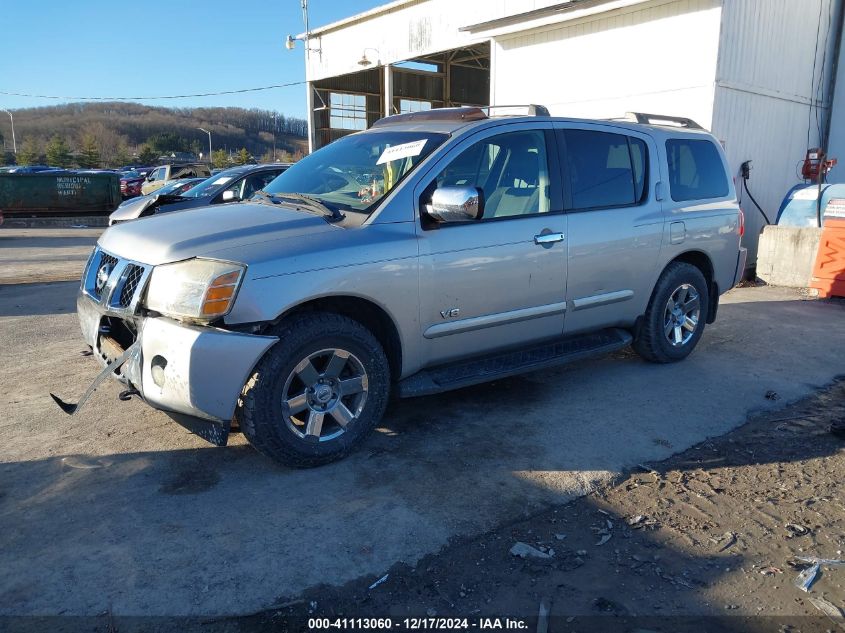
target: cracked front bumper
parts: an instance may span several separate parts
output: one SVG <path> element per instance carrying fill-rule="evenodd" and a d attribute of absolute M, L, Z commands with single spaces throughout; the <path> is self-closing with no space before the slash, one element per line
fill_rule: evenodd
<path fill-rule="evenodd" d="M 154 407 L 165 411 L 223 424 L 227 433 L 240 393 L 252 369 L 267 350 L 278 341 L 277 337 L 252 335 L 209 327 L 190 326 L 168 317 L 135 319 L 140 350 L 122 366 L 118 379 L 137 388 L 144 400 Z M 105 366 L 114 354 L 114 342 L 101 334 L 101 327 L 108 313 L 81 291 L 77 299 L 77 310 L 83 335 L 101 364 Z"/>

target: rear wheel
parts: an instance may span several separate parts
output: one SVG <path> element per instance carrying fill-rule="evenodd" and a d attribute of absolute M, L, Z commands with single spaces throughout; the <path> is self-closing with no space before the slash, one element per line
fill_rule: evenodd
<path fill-rule="evenodd" d="M 681 360 L 690 354 L 697 344 L 703 332 L 709 305 L 709 297 L 706 279 L 698 267 L 682 262 L 673 262 L 664 271 L 657 282 L 633 348 L 644 358 L 652 362 L 665 363 Z"/>
<path fill-rule="evenodd" d="M 262 453 L 286 465 L 298 467 L 316 466 L 341 458 L 366 437 L 383 415 L 389 392 L 389 372 L 387 359 L 380 344 L 366 328 L 350 318 L 328 313 L 311 313 L 298 316 L 278 329 L 279 343 L 268 351 L 244 388 L 237 413 L 241 428 L 250 443 Z"/>

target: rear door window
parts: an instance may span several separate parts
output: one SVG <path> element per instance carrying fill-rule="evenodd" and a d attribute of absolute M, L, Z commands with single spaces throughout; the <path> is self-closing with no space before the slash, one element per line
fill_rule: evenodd
<path fill-rule="evenodd" d="M 578 210 L 628 206 L 637 204 L 644 199 L 646 191 L 646 176 L 647 154 L 645 143 L 638 139 L 619 134 L 589 130 L 568 129 L 563 131 L 565 143 L 571 190 L 572 208 Z"/>
<path fill-rule="evenodd" d="M 723 164 L 717 148 L 711 141 L 690 139 L 671 139 L 666 141 L 666 145 L 671 197 L 675 201 L 683 201 L 719 198 L 728 195 L 728 183 Z"/>

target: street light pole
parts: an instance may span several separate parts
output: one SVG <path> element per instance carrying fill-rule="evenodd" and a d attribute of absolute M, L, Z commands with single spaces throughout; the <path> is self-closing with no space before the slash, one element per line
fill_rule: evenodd
<path fill-rule="evenodd" d="M 275 111 L 273 114 L 274 123 L 273 128 L 273 162 L 276 163 L 276 137 L 277 115 Z"/>
<path fill-rule="evenodd" d="M 212 149 L 211 132 L 199 127 L 197 129 L 208 134 L 209 146 L 209 162 L 211 165 L 212 157 Z"/>
<path fill-rule="evenodd" d="M 17 154 L 15 134 L 14 127 L 13 116 L 11 112 L 7 110 L 3 109 L 1 110 L 10 116 L 13 142 L 13 150 L 15 154 Z"/>

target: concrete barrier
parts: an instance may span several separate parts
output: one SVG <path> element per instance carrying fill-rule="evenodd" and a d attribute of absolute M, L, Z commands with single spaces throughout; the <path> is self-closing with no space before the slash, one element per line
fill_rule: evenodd
<path fill-rule="evenodd" d="M 772 225 L 764 228 L 759 241 L 757 267 L 757 276 L 769 285 L 805 288 L 809 286 L 813 268 L 820 240 L 822 229 L 817 227 L 799 228 Z"/>

